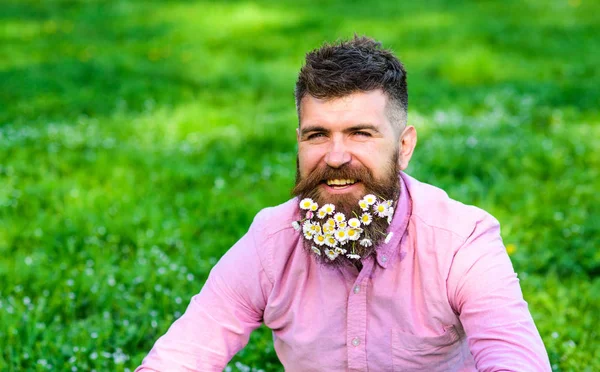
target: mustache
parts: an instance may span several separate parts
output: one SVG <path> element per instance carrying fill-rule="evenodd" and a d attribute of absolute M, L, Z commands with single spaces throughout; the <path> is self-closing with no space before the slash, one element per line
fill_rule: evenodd
<path fill-rule="evenodd" d="M 373 175 L 366 167 L 345 165 L 339 168 L 335 168 L 325 165 L 314 170 L 304 177 L 300 177 L 298 172 L 295 186 L 292 191 L 292 195 L 299 195 L 303 194 L 307 191 L 315 188 L 320 184 L 333 179 L 352 179 L 358 182 L 359 181 L 368 186 L 374 184 L 375 182 Z"/>

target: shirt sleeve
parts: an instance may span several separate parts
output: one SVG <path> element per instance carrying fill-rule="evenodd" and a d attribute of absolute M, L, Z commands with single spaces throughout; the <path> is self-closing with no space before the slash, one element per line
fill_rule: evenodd
<path fill-rule="evenodd" d="M 466 333 L 469 346 L 479 371 L 551 371 L 546 350 L 522 295 L 518 279 L 501 239 L 499 223 L 492 217 L 486 214 L 477 224 L 473 232 L 455 254 L 448 278 L 448 295 L 451 305 L 458 315 Z"/>
<path fill-rule="evenodd" d="M 248 233 L 237 242 L 221 259 L 211 271 L 207 280 L 200 293 L 193 297 L 185 313 L 173 323 L 165 335 L 160 338 L 135 372 L 162 371 L 222 371 L 233 356 L 248 343 L 250 333 L 261 324 L 268 294 L 272 287 L 259 254 L 260 249 L 255 238 L 257 227 L 256 219 Z"/>

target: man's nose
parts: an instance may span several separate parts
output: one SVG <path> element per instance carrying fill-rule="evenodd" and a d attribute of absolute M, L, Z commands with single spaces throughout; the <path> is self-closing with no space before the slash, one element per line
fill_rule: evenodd
<path fill-rule="evenodd" d="M 350 162 L 351 160 L 351 154 L 347 150 L 344 145 L 341 141 L 335 141 L 332 145 L 328 153 L 326 154 L 325 159 L 326 164 L 333 168 L 338 168 Z"/>

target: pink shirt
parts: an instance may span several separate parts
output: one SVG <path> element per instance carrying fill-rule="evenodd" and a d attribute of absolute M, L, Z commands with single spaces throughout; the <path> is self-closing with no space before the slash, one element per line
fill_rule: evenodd
<path fill-rule="evenodd" d="M 394 233 L 392 240 L 378 248 L 376 257 L 365 258 L 360 273 L 355 267 L 331 268 L 322 266 L 303 250 L 300 234 L 290 224 L 299 217 L 298 201 L 294 199 L 277 207 L 265 209 L 257 215 L 248 232 L 222 258 L 213 269 L 200 293 L 193 297 L 187 310 L 156 343 L 137 371 L 220 371 L 237 352 L 247 344 L 250 333 L 263 322 L 272 329 L 276 353 L 287 371 L 499 371 L 550 371 L 547 353 L 523 298 L 518 280 L 502 242 L 498 222 L 483 210 L 454 201 L 441 190 L 401 173 L 402 193 L 389 230 Z"/>

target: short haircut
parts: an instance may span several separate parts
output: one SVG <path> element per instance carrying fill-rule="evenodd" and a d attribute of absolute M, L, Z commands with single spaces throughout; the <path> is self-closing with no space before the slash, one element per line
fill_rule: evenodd
<path fill-rule="evenodd" d="M 296 107 L 300 118 L 300 101 L 307 95 L 322 99 L 340 98 L 356 92 L 365 92 L 380 89 L 385 93 L 388 99 L 388 117 L 394 128 L 399 132 L 407 123 L 408 96 L 406 78 L 407 74 L 403 65 L 392 52 L 382 47 L 381 43 L 371 38 L 355 35 L 353 39 L 345 41 L 339 41 L 332 44 L 326 43 L 319 48 L 307 53 L 305 63 L 301 69 L 296 83 L 295 92 Z"/>

